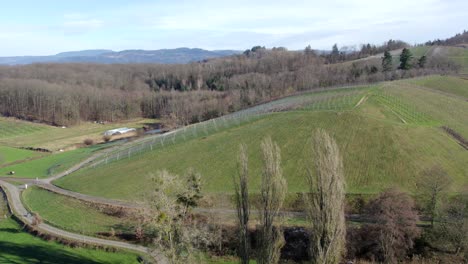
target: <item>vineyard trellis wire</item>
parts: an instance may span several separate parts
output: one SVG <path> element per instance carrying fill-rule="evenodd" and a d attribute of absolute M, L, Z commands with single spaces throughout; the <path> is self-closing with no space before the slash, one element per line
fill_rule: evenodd
<path fill-rule="evenodd" d="M 396 115 L 400 118 L 403 123 L 422 124 L 434 125 L 437 122 L 429 115 L 423 112 L 418 111 L 416 107 L 408 104 L 401 100 L 402 99 L 392 95 L 385 91 L 378 91 L 375 95 L 378 102 L 388 108 Z"/>
<path fill-rule="evenodd" d="M 139 154 L 165 147 L 197 138 L 205 137 L 217 132 L 245 124 L 263 118 L 264 116 L 272 113 L 293 110 L 341 110 L 354 107 L 364 93 L 362 89 L 354 89 L 349 91 L 332 91 L 312 94 L 314 93 L 288 97 L 266 103 L 223 116 L 198 123 L 182 127 L 166 133 L 148 136 L 129 142 L 88 164 L 88 166 L 93 168 L 123 159 L 127 159 Z"/>

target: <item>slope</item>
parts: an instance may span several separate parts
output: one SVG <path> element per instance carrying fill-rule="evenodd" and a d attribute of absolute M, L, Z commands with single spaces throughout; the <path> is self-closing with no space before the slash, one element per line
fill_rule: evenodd
<path fill-rule="evenodd" d="M 439 164 L 452 176 L 455 182 L 453 191 L 467 183 L 468 165 L 468 152 L 438 127 L 448 125 L 467 137 L 468 121 L 464 113 L 468 112 L 468 106 L 462 98 L 454 97 L 411 84 L 412 80 L 367 87 L 359 107 L 347 107 L 337 110 L 327 110 L 312 107 L 316 102 L 289 111 L 273 113 L 256 120 L 202 137 L 195 138 L 176 144 L 161 146 L 150 151 L 93 168 L 88 168 L 61 179 L 56 182 L 61 187 L 83 193 L 111 198 L 131 200 L 140 200 L 151 187 L 149 179 L 151 175 L 162 169 L 181 174 L 188 168 L 192 167 L 203 175 L 205 191 L 211 193 L 232 193 L 231 176 L 236 173 L 236 160 L 239 144 L 243 142 L 248 145 L 249 153 L 252 191 L 258 191 L 261 170 L 260 143 L 265 136 L 270 136 L 280 145 L 282 152 L 284 173 L 288 180 L 289 192 L 305 192 L 304 186 L 306 169 L 311 166 L 310 138 L 315 128 L 323 128 L 329 131 L 337 140 L 343 155 L 349 193 L 373 193 L 389 187 L 396 186 L 412 191 L 419 173 L 428 166 Z"/>
<path fill-rule="evenodd" d="M 109 263 L 138 263 L 138 256 L 134 254 L 121 251 L 115 252 L 106 252 L 102 250 L 97 250 L 81 248 L 73 248 L 62 245 L 56 242 L 48 242 L 33 236 L 23 231 L 21 226 L 11 218 L 0 220 L 0 246 L 2 250 L 0 252 L 0 263 L 55 263 L 86 264 Z"/>

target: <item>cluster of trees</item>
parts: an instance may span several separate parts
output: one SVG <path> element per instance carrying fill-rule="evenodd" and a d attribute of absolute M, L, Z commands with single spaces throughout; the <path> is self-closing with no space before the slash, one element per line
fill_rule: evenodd
<path fill-rule="evenodd" d="M 309 248 L 311 263 L 330 264 L 342 263 L 349 247 L 348 256 L 365 258 L 393 263 L 407 256 L 409 250 L 413 248 L 413 241 L 420 234 L 416 224 L 419 219 L 414 208 L 414 203 L 408 195 L 395 190 L 390 190 L 383 193 L 368 204 L 365 208 L 367 223 L 360 228 L 356 229 L 351 228 L 351 234 L 348 234 L 349 245 L 347 247 L 347 229 L 345 219 L 345 181 L 342 160 L 337 143 L 323 130 L 317 130 L 313 139 L 313 166 L 308 169 L 307 180 L 309 192 L 304 195 L 309 224 Z M 262 142 L 263 160 L 263 172 L 261 176 L 261 197 L 258 208 L 260 216 L 260 222 L 257 228 L 259 235 L 256 251 L 252 254 L 248 232 L 249 216 L 250 207 L 248 194 L 248 166 L 246 150 L 245 146 L 241 146 L 239 160 L 239 174 L 234 177 L 235 184 L 239 231 L 239 256 L 242 263 L 248 263 L 253 254 L 258 263 L 278 263 L 284 240 L 281 228 L 281 219 L 279 214 L 287 189 L 287 184 L 282 175 L 280 151 L 277 145 L 268 138 Z"/>
<path fill-rule="evenodd" d="M 308 216 L 309 251 L 311 263 L 330 264 L 342 263 L 344 259 L 363 259 L 385 263 L 397 263 L 409 259 L 414 255 L 430 256 L 428 250 L 452 253 L 468 260 L 468 193 L 464 192 L 449 199 L 447 195 L 452 179 L 439 165 L 424 170 L 418 179 L 417 183 L 419 211 L 413 198 L 408 194 L 397 189 L 388 189 L 369 201 L 362 210 L 363 224 L 359 226 L 351 225 L 347 226 L 345 220 L 345 180 L 342 161 L 337 143 L 323 130 L 317 130 L 313 138 L 313 166 L 308 169 L 307 180 L 309 192 L 304 195 L 305 210 Z M 263 172 L 261 176 L 261 197 L 258 208 L 260 216 L 260 222 L 258 226 L 257 250 L 251 252 L 248 228 L 250 211 L 248 185 L 248 160 L 245 146 L 241 145 L 239 159 L 239 173 L 234 177 L 235 187 L 235 198 L 238 214 L 239 246 L 238 253 L 242 263 L 248 263 L 254 255 L 258 263 L 279 263 L 280 249 L 284 244 L 283 234 L 281 230 L 282 221 L 279 213 L 287 190 L 287 184 L 282 175 L 280 151 L 276 144 L 269 137 L 262 142 L 263 160 Z M 428 216 L 431 225 L 423 229 L 418 226 L 421 214 Z"/>
<path fill-rule="evenodd" d="M 413 68 L 417 68 L 421 69 L 426 67 L 427 61 L 427 56 L 425 55 L 421 56 L 417 61 L 415 66 L 414 63 L 414 59 L 413 55 L 409 49 L 405 48 L 404 48 L 401 53 L 399 57 L 400 65 L 399 63 L 398 69 L 407 71 Z M 384 52 L 384 56 L 382 58 L 382 71 L 385 72 L 389 72 L 393 70 L 393 57 L 389 51 L 388 50 Z"/>
<path fill-rule="evenodd" d="M 383 45 L 379 46 L 369 44 L 362 45 L 360 52 L 363 55 L 374 55 L 382 53 L 386 51 L 396 50 L 409 47 L 409 44 L 400 40 L 394 40 L 390 39 L 390 40 L 384 43 Z"/>
<path fill-rule="evenodd" d="M 383 43 L 382 45 L 364 44 L 361 46 L 360 50 L 356 50 L 355 48 L 351 47 L 343 47 L 339 49 L 337 44 L 334 44 L 332 47 L 331 53 L 323 56 L 328 63 L 334 63 L 341 62 L 363 58 L 374 55 L 382 53 L 385 51 L 395 50 L 409 47 L 410 45 L 405 42 L 398 40 L 394 40 L 390 39 L 389 41 Z M 311 48 L 309 46 L 304 50 L 306 51 Z"/>
<path fill-rule="evenodd" d="M 35 79 L 8 79 L 0 80 L 0 114 L 4 116 L 11 116 L 27 120 L 39 120 L 47 123 L 59 125 L 65 125 L 74 124 L 81 120 L 101 120 L 112 121 L 132 118 L 140 116 L 141 111 L 139 103 L 135 95 L 129 92 L 112 89 L 100 89 L 89 86 L 77 87 L 67 84 L 57 84 Z"/>
<path fill-rule="evenodd" d="M 340 52 L 336 46 L 330 55 L 318 55 L 310 47 L 302 51 L 289 51 L 283 48 L 267 49 L 259 46 L 251 49 L 243 54 L 196 63 L 180 65 L 133 64 L 111 65 L 85 64 L 38 64 L 19 66 L 0 66 L 0 114 L 30 120 L 37 120 L 58 125 L 70 125 L 83 121 L 114 121 L 136 117 L 167 118 L 175 120 L 178 125 L 188 124 L 221 115 L 299 91 L 331 86 L 373 82 L 457 70 L 453 63 L 428 58 L 424 67 L 415 68 L 404 72 L 392 68 L 392 74 L 388 74 L 389 67 L 383 69 L 378 60 L 360 60 L 353 63 L 329 63 L 348 60 L 374 53 L 384 49 L 392 49 L 405 44 L 397 41 L 390 41 L 381 47 L 371 47 L 355 53 Z"/>
<path fill-rule="evenodd" d="M 213 243 L 214 239 L 212 233 L 208 230 L 206 225 L 199 225 L 192 217 L 192 209 L 197 206 L 199 201 L 202 197 L 202 193 L 201 175 L 190 169 L 185 174 L 181 176 L 169 173 L 165 170 L 159 171 L 152 178 L 154 189 L 147 197 L 147 207 L 141 209 L 138 214 L 139 218 L 139 225 L 135 228 L 135 232 L 137 239 L 144 240 L 146 235 L 150 237 L 157 250 L 154 252 L 159 263 L 195 263 L 198 256 L 197 250 Z"/>
<path fill-rule="evenodd" d="M 444 40 L 437 39 L 432 41 L 428 41 L 424 44 L 429 46 L 436 45 L 450 45 L 467 44 L 468 42 L 468 33 L 465 29 L 463 32 L 464 33 L 459 33 L 452 37 L 448 38 Z"/>

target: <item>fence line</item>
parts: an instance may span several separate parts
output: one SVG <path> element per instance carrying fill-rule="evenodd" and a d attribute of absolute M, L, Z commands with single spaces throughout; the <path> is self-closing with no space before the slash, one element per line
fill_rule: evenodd
<path fill-rule="evenodd" d="M 136 155 L 182 142 L 197 138 L 208 136 L 217 132 L 223 129 L 227 129 L 245 124 L 262 118 L 266 115 L 276 112 L 305 109 L 312 110 L 339 110 L 353 107 L 362 95 L 363 90 L 352 90 L 348 91 L 331 91 L 323 93 L 306 95 L 308 94 L 288 97 L 256 106 L 223 116 L 187 126 L 162 134 L 147 136 L 139 140 L 127 143 L 114 151 L 107 154 L 103 157 L 89 164 L 93 168 L 126 158 L 130 158 Z"/>

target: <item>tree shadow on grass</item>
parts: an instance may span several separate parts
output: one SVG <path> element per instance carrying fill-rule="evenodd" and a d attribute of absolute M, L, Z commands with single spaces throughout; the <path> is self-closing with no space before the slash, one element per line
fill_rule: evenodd
<path fill-rule="evenodd" d="M 21 233 L 21 231 L 17 229 L 13 228 L 0 228 L 0 233 L 6 232 L 9 233 Z"/>
<path fill-rule="evenodd" d="M 53 264 L 59 263 L 76 264 L 97 264 L 102 262 L 97 262 L 89 258 L 77 255 L 67 251 L 51 247 L 35 246 L 26 245 L 15 243 L 4 242 L 0 242 L 0 263 L 30 263 Z"/>

